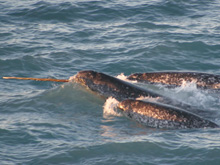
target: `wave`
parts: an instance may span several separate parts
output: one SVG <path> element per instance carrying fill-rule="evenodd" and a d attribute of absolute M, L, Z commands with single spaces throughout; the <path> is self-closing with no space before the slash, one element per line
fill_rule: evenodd
<path fill-rule="evenodd" d="M 56 3 L 41 1 L 31 5 L 31 7 L 27 8 L 20 8 L 19 10 L 15 11 L 11 11 L 10 14 L 11 16 L 20 17 L 24 17 L 29 20 L 33 21 L 44 20 L 51 20 L 63 22 L 67 22 L 82 19 L 91 21 L 95 20 L 96 21 L 100 21 L 112 19 L 113 16 L 115 18 L 116 13 L 118 13 L 117 10 L 112 9 L 110 8 L 106 8 L 102 6 L 98 5 L 98 2 L 94 3 L 95 2 L 84 2 L 72 3 L 68 2 Z"/>
<path fill-rule="evenodd" d="M 192 3 L 188 1 L 164 1 L 156 0 L 149 3 L 143 2 L 125 3 L 121 1 L 109 3 L 100 1 L 85 1 L 65 2 L 61 2 L 57 1 L 53 3 L 49 1 L 44 1 L 29 3 L 29 7 L 25 6 L 21 6 L 15 11 L 9 11 L 10 16 L 23 17 L 23 16 L 32 21 L 43 20 L 51 20 L 65 22 L 73 21 L 79 19 L 84 19 L 90 21 L 107 21 L 115 19 L 126 18 L 133 18 L 137 16 L 141 18 L 147 18 L 145 17 L 157 19 L 161 16 L 184 16 L 188 15 L 193 14 L 197 6 L 201 4 L 200 2 L 196 2 Z"/>
<path fill-rule="evenodd" d="M 218 152 L 219 147 L 218 142 L 218 131 L 212 132 L 211 138 L 209 132 L 204 131 L 199 133 L 192 131 L 187 133 L 173 132 L 168 132 L 163 134 L 159 133 L 154 133 L 153 135 L 143 136 L 139 135 L 135 136 L 126 136 L 111 142 L 104 142 L 101 140 L 97 144 L 74 147 L 73 148 L 74 144 L 68 143 L 68 146 L 64 144 L 60 146 L 58 151 L 54 152 L 53 153 L 53 149 L 50 150 L 52 154 L 48 156 L 41 156 L 41 159 L 37 158 L 28 161 L 31 165 L 34 161 L 40 164 L 44 162 L 48 162 L 50 164 L 59 163 L 72 164 L 73 162 L 77 164 L 165 164 L 176 164 L 178 159 L 179 164 L 189 163 L 189 164 L 193 162 L 197 164 L 206 163 L 212 162 L 213 164 L 218 163 L 219 159 L 218 155 L 219 151 Z M 152 159 L 152 157 L 156 157 L 158 159 Z M 191 140 L 195 140 L 194 141 L 193 145 Z M 214 155 L 210 158 L 210 154 Z"/>

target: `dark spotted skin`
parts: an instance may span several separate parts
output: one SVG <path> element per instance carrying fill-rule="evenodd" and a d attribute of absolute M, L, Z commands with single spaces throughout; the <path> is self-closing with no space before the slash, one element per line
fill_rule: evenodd
<path fill-rule="evenodd" d="M 127 82 L 111 76 L 101 73 L 89 70 L 89 71 L 79 71 L 75 77 L 75 81 L 87 87 L 91 90 L 100 94 L 101 95 L 105 96 L 107 98 L 111 96 L 115 98 L 120 101 L 129 98 L 137 98 L 142 96 L 147 97 L 154 97 L 152 98 L 160 97 L 164 97 L 160 95 L 149 90 L 143 89 L 139 87 Z"/>
<path fill-rule="evenodd" d="M 136 80 L 139 82 L 146 82 L 152 84 L 160 84 L 167 85 L 170 87 L 181 86 L 184 81 L 187 82 L 192 82 L 196 83 L 199 88 L 218 89 L 220 89 L 220 75 L 209 74 L 207 73 L 187 72 L 156 72 L 152 73 L 148 72 L 150 73 L 136 73 L 132 74 L 129 76 L 128 77 L 129 80 Z"/>
<path fill-rule="evenodd" d="M 202 118 L 194 114 L 178 108 L 172 107 L 166 105 L 155 103 L 143 101 L 139 100 L 128 99 L 118 103 L 118 108 L 122 110 L 126 116 L 134 120 L 151 127 L 162 128 L 173 128 L 177 129 L 188 128 L 207 128 L 205 127 L 215 128 L 219 127 L 218 125 L 211 121 Z"/>

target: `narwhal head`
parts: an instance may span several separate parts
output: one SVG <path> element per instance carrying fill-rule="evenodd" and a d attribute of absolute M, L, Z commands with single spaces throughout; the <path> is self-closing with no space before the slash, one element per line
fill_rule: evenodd
<path fill-rule="evenodd" d="M 119 92 L 119 84 L 118 84 L 121 80 L 118 79 L 114 77 L 101 73 L 94 71 L 88 70 L 84 70 L 86 71 L 82 71 L 78 72 L 74 78 L 74 81 L 82 85 L 87 87 L 91 90 L 96 92 L 107 97 L 112 96 L 116 98 Z"/>
<path fill-rule="evenodd" d="M 82 71 L 78 72 L 74 78 L 74 81 L 82 85 L 87 86 L 89 85 L 87 84 L 94 82 L 94 80 L 97 76 L 98 73 L 94 71 L 90 70 L 84 70 L 86 71 Z"/>

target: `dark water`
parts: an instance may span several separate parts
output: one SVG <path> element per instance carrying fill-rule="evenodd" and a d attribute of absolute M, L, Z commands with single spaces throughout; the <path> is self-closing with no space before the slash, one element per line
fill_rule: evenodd
<path fill-rule="evenodd" d="M 116 76 L 122 73 L 126 75 L 137 72 L 162 71 L 193 71 L 220 74 L 220 0 L 205 0 L 201 1 L 187 0 L 176 0 L 130 1 L 123 0 L 99 1 L 80 0 L 76 1 L 39 1 L 35 0 L 29 1 L 0 1 L 0 76 L 69 78 L 81 70 L 90 69 Z M 107 114 L 103 107 L 105 100 L 74 83 L 35 82 L 31 81 L 7 80 L 0 79 L 0 164 L 152 164 L 220 164 L 220 129 L 212 129 L 163 130 L 148 128 L 117 114 Z M 209 111 L 210 115 L 206 117 L 220 125 L 220 100 L 219 93 L 213 93 L 209 91 L 201 91 L 191 84 L 174 89 L 168 89 L 152 86 L 145 86 L 166 95 Z"/>

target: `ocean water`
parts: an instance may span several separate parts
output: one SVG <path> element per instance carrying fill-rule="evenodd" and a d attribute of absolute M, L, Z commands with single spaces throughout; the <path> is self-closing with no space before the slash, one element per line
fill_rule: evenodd
<path fill-rule="evenodd" d="M 39 1 L 35 0 L 12 0 L 0 1 L 0 77 L 11 76 L 67 79 L 71 76 L 75 75 L 78 71 L 87 69 L 94 70 L 114 76 L 122 75 L 126 76 L 132 73 L 156 71 L 191 71 L 220 74 L 220 1 L 216 0 L 155 0 L 149 1 L 139 0 L 135 1 L 123 0 L 96 1 L 88 0 L 56 0 L 52 1 L 46 0 Z M 10 80 L 0 79 L 0 164 L 6 165 L 17 164 L 83 164 L 87 165 L 108 164 L 156 164 L 172 164 L 176 165 L 187 164 L 220 164 L 220 129 L 194 129 L 172 130 L 150 128 L 139 124 L 114 111 L 114 100 L 105 100 L 76 83 L 36 82 L 32 81 Z M 192 83 L 173 89 L 168 89 L 163 87 L 143 84 L 136 84 L 211 112 L 209 116 L 202 116 L 220 124 L 220 98 L 219 93 L 197 89 Z"/>

